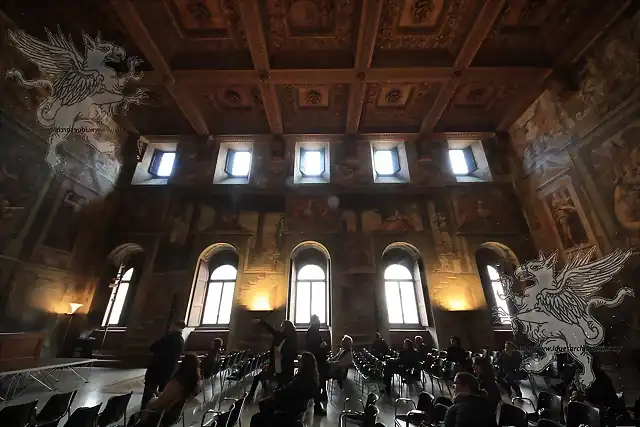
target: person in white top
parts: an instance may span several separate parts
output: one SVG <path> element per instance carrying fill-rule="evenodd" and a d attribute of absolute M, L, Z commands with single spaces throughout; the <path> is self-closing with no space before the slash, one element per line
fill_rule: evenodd
<path fill-rule="evenodd" d="M 346 334 L 341 341 L 341 348 L 337 354 L 329 360 L 329 377 L 338 380 L 338 384 L 342 389 L 342 382 L 347 376 L 347 371 L 349 367 L 353 366 L 353 356 L 352 351 L 353 339 Z"/>

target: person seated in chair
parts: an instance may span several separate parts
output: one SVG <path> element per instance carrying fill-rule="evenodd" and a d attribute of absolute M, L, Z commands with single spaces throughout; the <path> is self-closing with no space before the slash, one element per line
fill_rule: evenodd
<path fill-rule="evenodd" d="M 196 396 L 200 390 L 200 366 L 197 354 L 190 353 L 185 356 L 180 364 L 178 369 L 173 377 L 166 385 L 159 396 L 152 398 L 147 404 L 146 409 L 141 412 L 139 420 L 135 427 L 156 426 L 158 419 L 164 410 L 165 414 L 162 418 L 162 426 L 169 426 L 178 421 L 185 403 L 188 399 Z"/>
<path fill-rule="evenodd" d="M 383 373 L 383 382 L 385 386 L 385 393 L 390 395 L 391 391 L 391 382 L 394 374 L 407 375 L 412 374 L 413 371 L 419 367 L 419 355 L 414 346 L 412 341 L 408 338 L 403 341 L 403 348 L 399 353 L 399 357 L 394 360 L 388 360 L 385 365 Z"/>
<path fill-rule="evenodd" d="M 349 367 L 353 366 L 353 356 L 352 351 L 353 339 L 345 334 L 341 342 L 341 347 L 338 353 L 333 358 L 329 359 L 329 379 L 336 379 L 341 389 L 343 386 L 343 382 L 346 378 Z"/>
<path fill-rule="evenodd" d="M 422 336 L 416 336 L 414 339 L 414 344 L 415 348 L 418 353 L 420 361 L 422 362 L 425 360 L 426 356 L 429 352 L 430 349 L 428 347 L 424 342 L 424 340 Z"/>
<path fill-rule="evenodd" d="M 389 354 L 390 350 L 388 345 L 386 341 L 382 338 L 380 332 L 376 332 L 376 337 L 372 345 L 372 349 L 371 351 L 373 355 L 377 357 L 382 359 Z"/>
<path fill-rule="evenodd" d="M 219 368 L 223 350 L 223 340 L 220 338 L 216 338 L 213 342 L 211 348 L 207 354 L 204 358 L 201 363 L 201 368 L 202 376 L 205 380 L 218 373 Z"/>
<path fill-rule="evenodd" d="M 272 426 L 276 412 L 286 412 L 294 415 L 298 417 L 306 411 L 308 401 L 316 396 L 318 385 L 318 376 L 317 365 L 314 355 L 308 352 L 304 352 L 301 356 L 298 371 L 290 382 L 281 388 L 275 391 L 273 395 L 261 401 L 259 405 L 261 411 L 254 415 L 251 420 L 251 427 Z"/>
<path fill-rule="evenodd" d="M 466 350 L 461 346 L 461 342 L 460 338 L 456 336 L 452 336 L 449 341 L 450 345 L 447 349 L 447 355 L 446 360 L 453 363 L 454 366 L 452 374 L 464 371 L 470 371 L 469 362 Z"/>
<path fill-rule="evenodd" d="M 502 401 L 501 393 L 495 377 L 495 372 L 491 364 L 488 359 L 479 356 L 473 359 L 473 368 L 478 380 L 480 389 L 485 391 L 488 399 L 494 410 L 497 408 L 498 403 Z"/>
<path fill-rule="evenodd" d="M 526 378 L 526 374 L 521 370 L 522 361 L 522 357 L 515 344 L 510 341 L 506 341 L 504 350 L 498 356 L 499 379 L 498 381 L 500 385 L 507 390 L 509 398 L 511 398 L 513 389 L 517 397 L 522 397 L 522 393 L 520 388 L 519 381 Z"/>
<path fill-rule="evenodd" d="M 595 378 L 593 382 L 585 391 L 585 400 L 594 406 L 606 409 L 607 418 L 611 420 L 615 425 L 615 420 L 618 415 L 626 414 L 626 410 L 624 402 L 619 398 L 612 380 L 606 372 L 602 368 L 599 356 L 595 353 L 592 353 L 592 366 Z"/>
<path fill-rule="evenodd" d="M 496 427 L 496 413 L 495 408 L 488 400 L 485 393 L 480 389 L 478 381 L 472 374 L 465 372 L 459 372 L 454 379 L 454 396 L 453 405 L 447 410 L 444 421 L 443 427 Z"/>

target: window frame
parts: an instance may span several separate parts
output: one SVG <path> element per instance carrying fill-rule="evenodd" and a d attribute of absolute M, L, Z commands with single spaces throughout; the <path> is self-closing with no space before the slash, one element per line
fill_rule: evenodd
<path fill-rule="evenodd" d="M 230 148 L 227 150 L 224 171 L 229 179 L 248 179 L 250 175 L 253 163 L 252 152 L 250 149 L 234 149 Z M 237 153 L 241 153 L 240 152 L 249 154 L 249 167 L 246 175 L 236 175 L 232 174 L 234 160 Z"/>
<path fill-rule="evenodd" d="M 321 329 L 329 329 L 331 325 L 331 263 L 330 258 L 321 250 L 311 246 L 298 249 L 291 258 L 288 299 L 287 315 L 287 319 L 292 322 L 297 330 L 303 330 L 309 327 L 311 323 L 296 323 L 296 318 L 298 291 L 298 276 L 301 269 L 308 265 L 315 265 L 322 269 L 325 277 L 324 282 L 324 296 L 325 302 L 324 307 L 325 321 L 320 324 Z M 302 282 L 307 282 L 314 283 L 312 280 L 302 280 Z M 312 309 L 312 297 L 309 302 Z M 310 316 L 318 313 L 310 312 Z M 310 286 L 310 294 L 313 290 Z"/>
<path fill-rule="evenodd" d="M 423 328 L 424 326 L 420 313 L 420 306 L 418 303 L 418 298 L 419 296 L 416 287 L 422 284 L 417 282 L 415 272 L 414 260 L 405 259 L 398 261 L 386 263 L 382 272 L 383 284 L 383 289 L 385 297 L 385 303 L 387 307 L 387 319 L 390 329 L 408 329 Z M 405 283 L 410 281 L 412 284 L 412 294 L 414 298 L 414 303 L 418 320 L 418 323 L 392 323 L 389 318 L 389 305 L 387 297 L 387 283 L 392 282 L 396 284 L 399 296 L 399 300 L 402 301 L 401 283 Z M 386 279 L 385 276 L 387 269 L 395 265 L 398 265 L 406 268 L 411 276 L 411 279 Z M 404 321 L 404 308 L 402 304 L 399 305 L 402 312 L 402 316 Z"/>
<path fill-rule="evenodd" d="M 299 151 L 299 155 L 300 159 L 298 167 L 298 170 L 302 178 L 311 179 L 320 179 L 325 175 L 327 167 L 326 156 L 326 147 L 312 148 L 307 148 L 301 147 Z M 307 153 L 314 152 L 318 152 L 320 156 L 321 166 L 321 172 L 317 174 L 308 174 L 304 172 L 304 160 Z"/>
<path fill-rule="evenodd" d="M 178 158 L 177 150 L 172 151 L 155 148 L 151 157 L 151 160 L 147 171 L 153 178 L 160 179 L 168 179 L 172 177 L 175 170 L 175 165 Z M 166 154 L 174 154 L 171 172 L 169 175 L 159 175 L 158 171 L 162 162 L 163 156 Z"/>
<path fill-rule="evenodd" d="M 484 265 L 484 270 L 487 278 L 488 290 L 493 300 L 493 309 L 500 308 L 498 300 L 498 296 L 494 291 L 494 283 L 499 285 L 504 295 L 505 290 L 504 286 L 500 278 L 502 274 L 498 264 L 495 265 L 490 263 Z M 492 322 L 494 326 L 511 326 L 511 321 L 509 317 L 505 322 L 502 316 L 500 316 L 500 321 L 496 320 L 494 316 L 492 316 Z M 503 309 L 506 308 L 507 315 L 511 316 L 511 310 L 506 300 L 505 299 Z M 492 268 L 498 275 L 498 279 L 492 279 L 489 268 Z"/>
<path fill-rule="evenodd" d="M 478 168 L 477 162 L 473 154 L 472 145 L 462 148 L 449 148 L 447 154 L 448 154 L 449 166 L 452 173 L 456 176 L 469 176 L 473 174 Z M 458 151 L 462 152 L 467 169 L 467 173 L 455 173 L 452 162 L 451 157 L 451 152 Z"/>
<path fill-rule="evenodd" d="M 231 320 L 238 275 L 238 270 L 237 266 L 230 263 L 221 263 L 214 268 L 209 274 L 207 278 L 205 293 L 203 304 L 198 327 L 216 329 L 229 328 Z M 216 317 L 218 321 L 220 317 L 221 308 L 223 304 L 223 298 L 225 289 L 225 285 L 232 282 L 233 286 L 231 294 L 229 314 L 229 323 L 203 323 L 206 316 L 209 299 L 209 294 L 213 283 L 220 284 L 221 288 Z M 223 266 L 232 266 L 235 270 L 235 276 L 233 280 L 227 279 L 212 279 L 213 273 Z"/>
<path fill-rule="evenodd" d="M 402 166 L 400 160 L 400 156 L 398 146 L 397 144 L 396 146 L 389 148 L 373 147 L 373 168 L 376 178 L 397 178 L 402 170 Z M 376 165 L 375 156 L 377 152 L 382 152 L 387 151 L 391 153 L 394 172 L 389 174 L 383 174 L 377 171 Z"/>
<path fill-rule="evenodd" d="M 136 273 L 136 268 L 133 266 L 127 266 L 123 263 L 119 268 L 115 278 L 117 284 L 112 288 L 103 317 L 101 324 L 101 328 L 122 327 L 124 322 L 123 315 L 127 306 Z M 116 302 L 123 283 L 127 285 L 127 288 L 123 297 L 117 322 L 112 324 L 110 321 L 116 306 Z M 125 280 L 124 278 L 131 269 L 132 272 L 130 278 Z"/>

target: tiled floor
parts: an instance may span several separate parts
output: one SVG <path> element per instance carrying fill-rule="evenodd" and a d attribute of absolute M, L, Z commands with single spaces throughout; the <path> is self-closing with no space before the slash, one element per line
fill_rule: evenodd
<path fill-rule="evenodd" d="M 138 369 L 120 370 L 104 368 L 94 368 L 91 372 L 87 385 L 71 374 L 63 376 L 58 387 L 58 391 L 68 391 L 78 388 L 79 392 L 74 402 L 72 409 L 84 406 L 93 406 L 101 402 L 104 404 L 111 396 L 124 393 L 133 388 L 134 392 L 128 408 L 128 415 L 138 411 L 142 394 L 142 377 L 145 370 Z M 365 399 L 356 389 L 354 381 L 352 377 L 346 382 L 344 390 L 335 389 L 331 402 L 327 405 L 328 413 L 327 417 L 314 417 L 311 405 L 305 420 L 307 426 L 321 427 L 338 426 L 339 415 L 343 408 L 345 397 Z M 219 386 L 216 382 L 215 388 L 217 397 L 212 402 L 210 388 L 206 390 L 206 402 L 202 392 L 197 399 L 189 404 L 186 413 L 186 426 L 199 426 L 204 410 L 217 407 L 220 395 Z M 380 415 L 379 420 L 389 427 L 394 426 L 394 399 L 383 396 L 379 402 Z M 37 398 L 43 404 L 53 392 L 45 392 L 34 388 L 15 398 L 9 404 L 15 404 L 33 400 Z M 257 412 L 257 401 L 262 397 L 259 389 L 255 401 L 246 407 L 242 419 L 242 425 L 249 427 L 252 414 Z M 242 386 L 226 389 L 224 395 L 230 397 L 236 397 L 242 394 Z M 531 390 L 528 385 L 523 387 L 525 397 L 531 397 Z M 83 368 L 78 371 L 82 375 L 88 374 L 88 369 Z M 419 389 L 419 385 L 417 390 L 411 393 L 415 402 Z M 251 379 L 247 378 L 244 383 L 248 390 Z M 431 384 L 427 381 L 426 385 L 427 391 L 431 391 Z M 358 409 L 359 403 L 352 401 L 355 405 L 352 409 Z M 437 396 L 441 395 L 439 391 L 435 391 Z M 0 408 L 8 404 L 3 402 Z"/>

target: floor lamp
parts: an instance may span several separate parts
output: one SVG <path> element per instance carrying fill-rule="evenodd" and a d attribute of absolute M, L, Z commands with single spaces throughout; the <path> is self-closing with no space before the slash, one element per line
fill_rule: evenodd
<path fill-rule="evenodd" d="M 65 332 L 61 346 L 62 349 L 64 349 L 64 345 L 69 331 L 72 320 L 73 317 L 76 311 L 83 306 L 83 304 L 77 303 L 70 303 L 70 312 L 66 314 L 70 315 L 69 316 L 69 319 Z"/>

